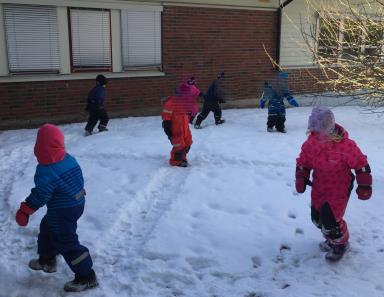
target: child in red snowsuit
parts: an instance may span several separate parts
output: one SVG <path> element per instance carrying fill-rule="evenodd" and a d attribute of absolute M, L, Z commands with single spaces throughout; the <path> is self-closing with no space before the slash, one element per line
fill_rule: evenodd
<path fill-rule="evenodd" d="M 173 166 L 188 167 L 187 155 L 192 144 L 192 137 L 189 126 L 190 117 L 194 107 L 195 102 L 191 100 L 185 100 L 184 96 L 178 95 L 167 97 L 163 107 L 162 116 L 163 121 L 162 125 L 166 134 L 171 142 L 173 147 L 171 151 L 170 164 Z"/>
<path fill-rule="evenodd" d="M 312 185 L 311 198 L 311 215 L 313 223 L 320 229 L 326 240 L 320 244 L 320 249 L 327 252 L 325 258 L 330 261 L 336 261 L 340 259 L 348 248 L 349 235 L 347 225 L 343 219 L 355 177 L 350 170 L 355 169 L 357 185 L 356 193 L 359 199 L 366 200 L 370 198 L 372 193 L 372 180 L 370 167 L 366 157 L 360 150 L 354 141 L 348 138 L 348 134 L 346 130 L 335 122 L 334 116 L 331 110 L 325 107 L 314 107 L 310 116 L 308 124 L 309 136 L 302 146 L 300 155 L 297 159 L 296 176 L 296 190 L 300 193 L 304 193 L 307 185 Z M 310 180 L 310 173 L 313 169 L 312 182 Z"/>

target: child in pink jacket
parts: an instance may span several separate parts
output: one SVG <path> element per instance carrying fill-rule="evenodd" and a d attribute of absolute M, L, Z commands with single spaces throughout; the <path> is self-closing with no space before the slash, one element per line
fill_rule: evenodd
<path fill-rule="evenodd" d="M 296 191 L 304 194 L 307 185 L 312 185 L 311 198 L 311 212 L 312 222 L 320 229 L 326 240 L 319 245 L 321 250 L 327 252 L 325 258 L 330 261 L 336 261 L 340 260 L 348 248 L 349 235 L 347 225 L 343 218 L 355 178 L 351 171 L 353 169 L 356 175 L 357 187 L 356 192 L 359 199 L 366 200 L 370 198 L 372 193 L 372 179 L 370 167 L 366 157 L 360 150 L 354 141 L 348 138 L 348 134 L 346 130 L 336 123 L 332 111 L 326 107 L 314 107 L 310 116 L 308 124 L 309 136 L 302 146 L 300 154 L 297 159 L 296 176 Z M 312 182 L 310 180 L 310 174 L 313 169 Z"/>

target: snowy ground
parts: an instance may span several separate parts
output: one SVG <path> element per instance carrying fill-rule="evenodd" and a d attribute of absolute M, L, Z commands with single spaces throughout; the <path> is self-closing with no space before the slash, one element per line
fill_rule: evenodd
<path fill-rule="evenodd" d="M 212 114 L 204 123 L 204 130 L 192 130 L 194 143 L 189 156 L 190 168 L 173 168 L 168 165 L 170 145 L 161 128 L 160 117 L 132 118 L 111 120 L 109 132 L 84 138 L 82 123 L 63 126 L 68 151 L 77 158 L 83 170 L 88 195 L 85 213 L 79 222 L 79 235 L 82 243 L 90 248 L 101 285 L 99 289 L 72 295 L 81 296 L 96 296 L 169 297 L 173 296 L 210 297 L 273 297 L 281 296 L 384 297 L 384 291 L 384 170 L 384 117 L 365 113 L 359 107 L 339 107 L 334 109 L 337 121 L 344 126 L 363 151 L 368 155 L 374 178 L 374 195 L 370 201 L 359 201 L 353 191 L 346 215 L 351 235 L 351 250 L 339 263 L 332 265 L 325 262 L 323 253 L 318 250 L 318 243 L 323 239 L 310 220 L 309 191 L 299 196 L 294 189 L 295 159 L 305 138 L 306 123 L 311 108 L 287 109 L 287 134 L 266 133 L 266 110 L 224 110 L 227 123 L 215 127 Z M 3 131 L 0 135 L 0 297 L 19 297 L 66 296 L 62 289 L 63 283 L 74 276 L 60 257 L 58 272 L 50 274 L 28 270 L 27 261 L 35 255 L 39 223 L 46 210 L 42 209 L 33 215 L 27 228 L 18 227 L 14 220 L 14 215 L 21 201 L 30 193 L 36 162 L 33 153 L 36 130 Z"/>

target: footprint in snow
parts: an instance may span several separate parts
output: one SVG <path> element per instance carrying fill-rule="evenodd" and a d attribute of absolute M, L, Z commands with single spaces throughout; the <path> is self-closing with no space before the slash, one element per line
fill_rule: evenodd
<path fill-rule="evenodd" d="M 261 258 L 262 257 L 256 256 L 255 256 L 251 258 L 253 266 L 253 268 L 257 268 L 261 266 L 262 263 Z"/>
<path fill-rule="evenodd" d="M 280 248 L 280 252 L 286 251 L 290 251 L 291 249 L 290 245 L 286 244 L 282 243 L 284 244 L 281 244 Z"/>
<path fill-rule="evenodd" d="M 208 258 L 198 257 L 187 257 L 186 260 L 193 270 L 198 271 L 216 266 L 218 263 L 213 260 Z"/>
<path fill-rule="evenodd" d="M 245 297 L 267 297 L 269 296 L 265 293 L 261 292 L 250 292 L 250 293 L 244 296 Z"/>

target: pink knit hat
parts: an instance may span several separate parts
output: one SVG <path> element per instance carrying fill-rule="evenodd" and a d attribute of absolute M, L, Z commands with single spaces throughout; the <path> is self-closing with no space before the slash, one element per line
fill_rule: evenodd
<path fill-rule="evenodd" d="M 309 115 L 308 126 L 308 130 L 312 132 L 318 132 L 326 135 L 330 134 L 334 131 L 335 127 L 335 120 L 334 115 L 331 110 L 327 107 L 314 107 L 310 116 Z"/>

